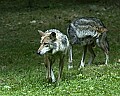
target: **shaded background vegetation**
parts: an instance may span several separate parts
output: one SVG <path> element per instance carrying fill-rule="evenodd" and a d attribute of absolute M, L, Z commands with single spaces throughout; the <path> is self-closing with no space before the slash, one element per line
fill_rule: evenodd
<path fill-rule="evenodd" d="M 107 5 L 111 5 L 118 6 L 119 8 L 120 4 L 120 1 L 118 0 L 0 0 L 0 7 L 2 10 L 6 10 L 7 11 L 12 9 L 13 10 L 22 10 L 26 8 L 30 9 L 33 8 L 31 9 L 38 8 L 36 9 L 41 8 L 47 8 L 62 7 L 63 5 L 78 4 L 84 4 L 93 3 L 97 3 Z"/>

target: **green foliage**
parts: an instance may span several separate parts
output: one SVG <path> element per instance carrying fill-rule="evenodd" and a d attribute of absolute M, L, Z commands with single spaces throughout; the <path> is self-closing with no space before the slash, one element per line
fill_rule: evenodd
<path fill-rule="evenodd" d="M 119 45 L 120 40 L 119 27 L 120 23 L 119 21 L 120 19 L 119 14 L 120 16 L 119 8 L 114 6 L 110 6 L 104 7 L 103 5 L 95 4 L 81 4 L 71 5 L 73 4 L 59 5 L 60 4 L 49 7 L 51 8 L 44 7 L 36 9 L 30 11 L 29 9 L 24 10 L 24 7 L 20 12 L 13 8 L 13 9 L 6 10 L 0 9 L 2 13 L 0 16 L 0 96 L 52 96 L 56 95 L 61 96 L 63 95 L 76 96 L 119 96 L 120 92 L 120 65 L 118 60 L 120 59 L 120 43 Z M 40 37 L 37 31 L 39 29 L 44 31 L 51 28 L 55 28 L 60 30 L 66 34 L 66 30 L 69 22 L 75 18 L 81 17 L 83 16 L 97 17 L 101 19 L 109 30 L 108 34 L 108 38 L 110 45 L 110 61 L 108 66 L 103 65 L 104 57 L 101 50 L 97 47 L 93 50 L 95 50 L 97 56 L 93 64 L 88 67 L 86 63 L 86 67 L 80 70 L 77 70 L 78 65 L 81 58 L 82 51 L 82 47 L 78 46 L 74 46 L 73 55 L 74 56 L 73 61 L 74 65 L 74 69 L 68 70 L 67 71 L 67 67 L 68 61 L 66 56 L 65 63 L 63 73 L 62 80 L 58 85 L 55 83 L 48 84 L 45 79 L 45 69 L 43 61 L 43 57 L 36 54 L 39 44 Z M 58 69 L 57 60 L 53 66 L 54 68 L 55 75 L 57 75 Z M 87 58 L 90 55 L 88 54 Z M 10 8 L 12 7 L 7 7 Z"/>
<path fill-rule="evenodd" d="M 104 5 L 102 4 L 107 5 L 114 5 L 118 7 L 119 7 L 120 3 L 120 1 L 118 0 L 113 0 L 115 1 L 111 0 L 107 1 L 109 0 L 0 0 L 0 9 L 4 11 L 18 11 L 25 10 L 25 11 L 29 9 L 30 10 L 39 9 L 37 8 L 43 9 L 41 8 L 45 9 L 49 9 L 60 8 L 67 6 L 65 5 L 69 6 L 81 4 L 89 4 L 98 3 Z"/>

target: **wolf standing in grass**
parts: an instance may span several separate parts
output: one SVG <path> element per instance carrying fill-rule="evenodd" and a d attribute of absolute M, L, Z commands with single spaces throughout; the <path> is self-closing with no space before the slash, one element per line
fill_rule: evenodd
<path fill-rule="evenodd" d="M 80 62 L 80 68 L 83 67 L 84 67 L 85 63 L 84 64 L 85 57 L 87 50 L 90 52 L 90 58 L 88 64 L 91 64 L 93 61 L 95 57 L 95 52 L 94 54 L 93 47 L 95 46 L 96 42 L 98 46 L 104 51 L 106 58 L 105 64 L 107 65 L 109 57 L 108 55 L 109 49 L 109 45 L 107 40 L 107 36 L 106 32 L 108 31 L 104 25 L 99 19 L 92 17 L 84 17 L 80 18 L 76 20 L 75 20 L 71 23 L 70 24 L 67 30 L 67 33 L 70 41 L 70 45 L 71 45 L 69 49 L 70 49 L 69 52 L 70 53 L 69 60 L 69 64 L 68 68 L 69 68 L 73 67 L 72 62 L 72 45 L 77 44 L 78 44 L 82 45 L 84 49 L 81 61 Z"/>
<path fill-rule="evenodd" d="M 47 32 L 43 32 L 39 30 L 38 30 L 41 36 L 42 36 L 41 39 L 40 43 L 42 44 L 40 46 L 37 53 L 40 55 L 44 55 L 44 59 L 46 70 L 47 68 L 46 74 L 46 78 L 47 78 L 49 82 L 54 82 L 56 81 L 55 78 L 52 68 L 52 65 L 55 61 L 55 59 L 59 58 L 59 69 L 58 78 L 58 82 L 61 78 L 62 72 L 64 64 L 64 58 L 67 52 L 67 50 L 69 46 L 69 42 L 67 36 L 62 33 L 58 30 L 54 29 L 50 29 L 50 30 L 45 31 Z"/>

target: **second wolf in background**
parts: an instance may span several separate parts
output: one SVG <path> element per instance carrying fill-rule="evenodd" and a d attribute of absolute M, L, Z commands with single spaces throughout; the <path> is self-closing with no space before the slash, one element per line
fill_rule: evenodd
<path fill-rule="evenodd" d="M 80 67 L 84 67 L 85 63 L 85 58 L 87 50 L 90 52 L 90 58 L 88 64 L 91 64 L 93 61 L 95 57 L 95 52 L 94 54 L 93 48 L 95 45 L 96 44 L 104 51 L 106 58 L 105 64 L 107 65 L 109 57 L 108 52 L 109 54 L 109 46 L 107 38 L 107 31 L 108 31 L 106 27 L 104 25 L 100 19 L 93 17 L 83 17 L 78 19 L 77 19 L 70 23 L 70 24 L 67 30 L 67 34 L 70 42 L 69 55 L 69 64 L 68 68 L 72 68 L 73 67 L 72 62 L 72 47 L 74 44 L 78 44 L 82 46 L 83 46 L 84 51 L 83 52 L 82 58 L 80 62 Z"/>

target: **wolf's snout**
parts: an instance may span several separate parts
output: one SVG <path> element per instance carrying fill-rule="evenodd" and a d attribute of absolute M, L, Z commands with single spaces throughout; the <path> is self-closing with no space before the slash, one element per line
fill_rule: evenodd
<path fill-rule="evenodd" d="M 40 52 L 37 52 L 37 54 L 40 54 Z"/>
<path fill-rule="evenodd" d="M 40 55 L 42 53 L 39 51 L 37 51 L 37 54 Z"/>
<path fill-rule="evenodd" d="M 37 51 L 38 56 L 39 55 L 43 55 L 44 53 L 41 51 Z"/>

